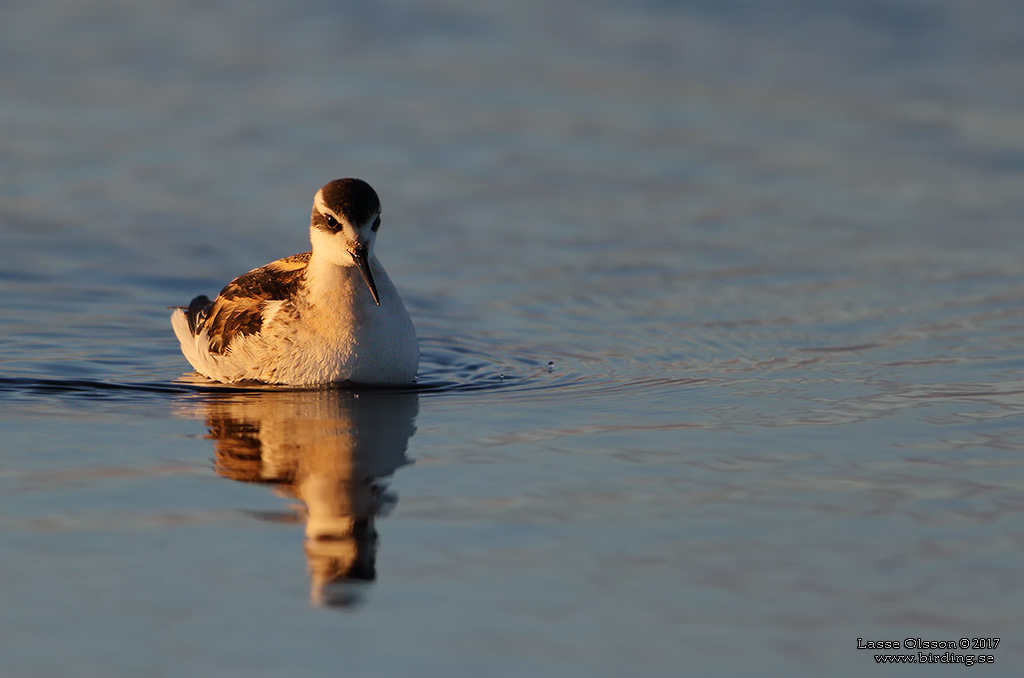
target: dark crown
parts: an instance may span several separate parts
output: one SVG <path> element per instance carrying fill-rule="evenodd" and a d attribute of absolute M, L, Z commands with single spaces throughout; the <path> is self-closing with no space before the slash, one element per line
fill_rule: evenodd
<path fill-rule="evenodd" d="M 331 181 L 320 189 L 324 204 L 340 216 L 344 216 L 350 224 L 357 227 L 369 221 L 380 209 L 380 202 L 377 194 L 369 184 L 359 178 L 345 178 Z"/>

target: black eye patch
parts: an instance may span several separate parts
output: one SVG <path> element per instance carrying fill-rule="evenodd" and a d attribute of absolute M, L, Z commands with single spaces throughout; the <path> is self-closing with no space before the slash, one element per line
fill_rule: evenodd
<path fill-rule="evenodd" d="M 343 227 L 333 215 L 329 214 L 323 214 L 318 211 L 316 211 L 313 216 L 313 225 L 321 230 L 332 234 L 341 231 Z"/>

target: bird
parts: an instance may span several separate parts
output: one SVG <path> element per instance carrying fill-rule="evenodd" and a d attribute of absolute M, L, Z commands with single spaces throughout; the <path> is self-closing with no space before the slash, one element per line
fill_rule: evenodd
<path fill-rule="evenodd" d="M 378 195 L 368 183 L 358 178 L 342 178 L 327 183 L 315 194 L 309 229 L 312 251 L 289 256 L 243 274 L 226 285 L 212 302 L 205 294 L 194 298 L 187 307 L 174 307 L 170 320 L 185 357 L 197 373 L 220 383 L 258 383 L 310 387 L 346 382 L 361 384 L 407 384 L 413 382 L 418 369 L 419 351 L 415 329 L 399 293 L 373 251 L 381 220 L 381 205 Z"/>

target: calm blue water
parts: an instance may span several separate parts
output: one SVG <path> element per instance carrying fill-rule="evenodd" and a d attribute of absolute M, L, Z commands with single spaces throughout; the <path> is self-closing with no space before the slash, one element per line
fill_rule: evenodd
<path fill-rule="evenodd" d="M 858 640 L 1002 638 L 986 675 L 1014 676 L 1024 657 L 1024 97 L 1024 13 L 1014 1 L 834 2 L 319 3 L 262 4 L 63 1 L 0 8 L 0 672 L 5 676 L 363 676 L 882 675 Z M 352 174 L 372 182 L 385 206 L 377 252 L 408 303 L 424 349 L 418 388 L 408 392 L 207 389 L 190 378 L 169 326 L 167 307 L 216 291 L 236 274 L 306 248 L 311 195 L 327 180 Z M 963 665 L 900 668 L 900 672 L 960 675 Z"/>

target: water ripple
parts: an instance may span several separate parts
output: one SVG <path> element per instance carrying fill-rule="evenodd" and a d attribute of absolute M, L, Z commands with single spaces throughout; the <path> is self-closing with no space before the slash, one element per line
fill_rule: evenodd
<path fill-rule="evenodd" d="M 515 350 L 490 341 L 461 339 L 456 341 L 425 338 L 422 342 L 422 360 L 416 382 L 409 386 L 369 386 L 344 383 L 331 387 L 349 390 L 409 390 L 429 396 L 472 394 L 478 397 L 490 393 L 510 397 L 518 395 L 532 397 L 542 394 L 620 396 L 669 388 L 688 387 L 708 382 L 707 378 L 668 373 L 660 366 L 637 370 L 637 365 L 619 366 L 620 358 L 612 356 L 579 355 L 562 351 L 539 355 L 533 350 Z M 157 396 L 217 393 L 302 390 L 309 389 L 251 383 L 226 385 L 210 381 L 196 374 L 185 374 L 165 379 L 160 378 L 166 371 L 165 367 L 136 374 L 137 380 L 113 373 L 108 378 L 73 359 L 60 364 L 57 376 L 0 376 L 0 401 L 33 398 L 128 400 Z"/>

